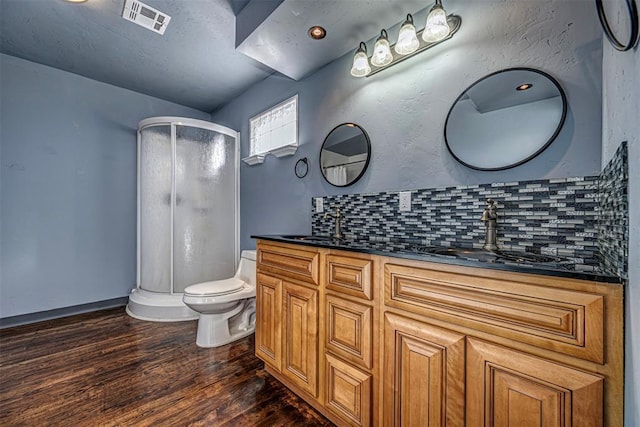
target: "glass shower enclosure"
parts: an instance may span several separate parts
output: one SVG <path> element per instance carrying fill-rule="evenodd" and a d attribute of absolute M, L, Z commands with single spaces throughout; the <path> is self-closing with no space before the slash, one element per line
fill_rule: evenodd
<path fill-rule="evenodd" d="M 238 263 L 239 247 L 239 132 L 205 121 L 175 117 L 157 117 L 140 121 L 138 129 L 137 287 L 130 293 L 127 311 L 134 318 L 157 321 L 173 321 L 197 319 L 199 315 L 182 303 L 183 292 L 187 286 L 205 281 L 225 279 L 233 276 Z"/>

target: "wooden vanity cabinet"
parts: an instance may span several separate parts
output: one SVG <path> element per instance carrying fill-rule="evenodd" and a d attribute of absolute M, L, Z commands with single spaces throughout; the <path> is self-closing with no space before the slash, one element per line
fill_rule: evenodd
<path fill-rule="evenodd" d="M 268 371 L 339 426 L 553 426 L 572 427 L 594 426 L 623 427 L 623 286 L 575 279 L 460 266 L 261 241 L 258 246 L 256 355 L 265 361 Z"/>
<path fill-rule="evenodd" d="M 313 399 L 318 398 L 318 336 L 319 308 L 318 271 L 319 255 L 318 251 L 302 249 L 291 245 L 281 245 L 259 244 L 257 253 L 256 326 L 256 355 L 267 364 L 267 370 L 289 385 L 293 385 Z"/>
<path fill-rule="evenodd" d="M 567 278 L 386 258 L 383 262 L 385 335 L 383 380 L 385 384 L 383 409 L 385 425 L 415 425 L 412 411 L 406 408 L 421 407 L 413 401 L 422 401 L 421 425 L 484 426 L 556 426 L 560 427 L 607 426 L 622 427 L 623 377 L 623 335 L 622 286 Z M 454 405 L 451 400 L 464 403 L 462 407 Z"/>

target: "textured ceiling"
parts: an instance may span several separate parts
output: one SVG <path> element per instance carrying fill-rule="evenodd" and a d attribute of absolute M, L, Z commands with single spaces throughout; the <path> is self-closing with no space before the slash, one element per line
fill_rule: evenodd
<path fill-rule="evenodd" d="M 1 0 L 0 23 L 0 52 L 15 56 L 202 110 L 208 113 L 272 73 L 271 69 L 235 50 L 235 10 L 243 6 L 244 1 L 231 3 L 227 0 L 146 0 L 147 4 L 172 17 L 163 36 L 122 19 L 123 0 L 90 0 L 85 3 L 73 4 L 60 0 Z"/>
<path fill-rule="evenodd" d="M 431 5 L 429 1 L 413 0 L 143 0 L 146 4 L 170 16 L 171 20 L 162 36 L 121 18 L 124 0 L 89 0 L 84 3 L 75 4 L 60 0 L 0 0 L 0 48 L 1 52 L 208 112 L 213 111 L 275 71 L 296 79 L 302 78 L 347 52 L 356 50 L 359 40 L 366 41 L 376 37 L 380 29 L 400 24 L 407 13 L 414 13 Z M 309 39 L 306 34 L 308 27 L 314 24 L 326 26 L 328 37 L 320 42 Z"/>

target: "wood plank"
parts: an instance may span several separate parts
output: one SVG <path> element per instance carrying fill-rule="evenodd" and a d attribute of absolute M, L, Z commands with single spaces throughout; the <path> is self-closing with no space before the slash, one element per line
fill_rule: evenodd
<path fill-rule="evenodd" d="M 118 308 L 8 329 L 0 330 L 0 425 L 98 425 L 102 426 L 145 425 L 310 425 L 331 426 L 330 422 L 265 371 L 263 362 L 254 356 L 254 336 L 214 349 L 203 349 L 195 345 L 196 322 L 158 323 L 141 321 L 128 317 L 122 308 Z"/>

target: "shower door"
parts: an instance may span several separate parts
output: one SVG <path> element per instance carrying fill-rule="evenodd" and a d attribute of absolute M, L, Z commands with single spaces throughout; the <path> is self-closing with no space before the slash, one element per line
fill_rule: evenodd
<path fill-rule="evenodd" d="M 173 175 L 171 133 L 171 125 L 159 125 L 145 128 L 139 132 L 138 171 L 138 215 L 139 219 L 138 230 L 138 287 L 154 292 L 171 292 L 171 237 L 170 233 L 172 220 L 172 179 Z"/>
<path fill-rule="evenodd" d="M 187 126 L 176 126 L 175 206 L 173 234 L 173 292 L 184 292 L 185 287 L 195 283 L 232 277 L 235 273 L 236 259 L 235 241 L 236 195 L 235 138 L 206 129 Z"/>
<path fill-rule="evenodd" d="M 238 197 L 239 185 L 238 170 L 239 160 L 237 132 L 206 122 L 181 119 L 179 123 L 163 123 L 141 124 L 139 133 L 138 260 L 138 287 L 148 291 L 162 293 L 182 293 L 187 286 L 204 281 L 217 280 L 233 276 L 238 260 L 238 218 L 239 212 Z"/>

